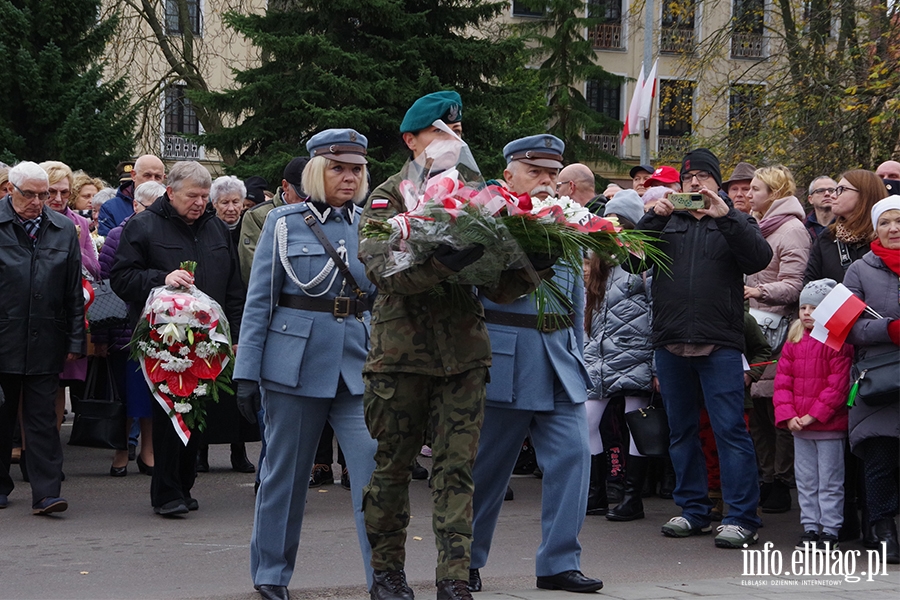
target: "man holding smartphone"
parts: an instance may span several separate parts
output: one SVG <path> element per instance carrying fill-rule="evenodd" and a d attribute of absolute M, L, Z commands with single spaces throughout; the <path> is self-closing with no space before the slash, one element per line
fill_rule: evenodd
<path fill-rule="evenodd" d="M 724 501 L 730 507 L 714 541 L 717 547 L 738 548 L 757 543 L 760 523 L 756 510 L 759 495 L 754 448 L 743 418 L 744 385 L 742 359 L 744 349 L 743 276 L 763 270 L 772 259 L 772 251 L 753 218 L 736 210 L 718 194 L 721 183 L 719 160 L 708 150 L 701 147 L 685 155 L 681 170 L 683 190 L 703 195 L 705 208 L 676 211 L 668 198 L 661 199 L 637 225 L 637 229 L 656 234 L 668 259 L 667 269 L 653 277 L 652 291 L 653 327 L 652 335 L 658 377 L 670 427 L 670 455 L 677 475 L 673 497 L 683 512 L 662 526 L 663 535 L 678 538 L 711 533 L 706 466 L 699 438 L 699 410 L 706 407 L 718 444 Z M 638 263 L 634 260 L 626 267 L 635 272 Z"/>

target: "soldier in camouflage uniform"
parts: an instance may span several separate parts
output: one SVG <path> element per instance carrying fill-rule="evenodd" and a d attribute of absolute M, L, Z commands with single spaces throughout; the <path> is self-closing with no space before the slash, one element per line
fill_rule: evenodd
<path fill-rule="evenodd" d="M 444 281 L 482 256 L 483 246 L 457 250 L 442 245 L 428 261 L 387 277 L 382 275 L 385 259 L 380 252 L 369 253 L 362 243 L 359 257 L 379 291 L 372 313 L 371 347 L 364 368 L 364 410 L 369 431 L 378 443 L 375 472 L 364 492 L 363 503 L 367 533 L 371 546 L 375 582 L 371 590 L 372 600 L 410 600 L 414 597 L 404 574 L 406 530 L 409 520 L 409 487 L 412 463 L 422 444 L 426 429 L 431 432 L 432 450 L 433 525 L 438 553 L 436 576 L 438 599 L 472 598 L 467 589 L 472 529 L 473 466 L 483 417 L 486 378 L 491 361 L 491 348 L 481 304 L 470 286 L 460 286 Z M 401 125 L 401 133 L 414 158 L 433 140 L 450 135 L 431 125 L 440 118 L 457 133 L 461 132 L 462 101 L 456 92 L 439 92 L 422 97 L 410 108 Z M 385 220 L 406 210 L 398 187 L 409 164 L 372 192 L 361 220 Z M 498 302 L 509 302 L 534 289 L 534 282 L 522 271 L 507 271 L 495 289 L 484 290 L 485 295 Z"/>

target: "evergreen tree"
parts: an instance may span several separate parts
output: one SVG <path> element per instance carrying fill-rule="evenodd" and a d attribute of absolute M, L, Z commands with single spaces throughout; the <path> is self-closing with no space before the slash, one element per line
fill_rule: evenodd
<path fill-rule="evenodd" d="M 233 171 L 239 175 L 262 174 L 272 181 L 281 180 L 281 170 L 292 156 L 305 154 L 305 143 L 312 134 L 330 127 L 353 127 L 369 138 L 369 156 L 373 187 L 398 170 L 409 154 L 397 130 L 405 112 L 419 96 L 443 89 L 455 89 L 461 94 L 464 106 L 464 134 L 486 178 L 500 175 L 504 164 L 501 151 L 506 141 L 545 130 L 545 97 L 533 72 L 524 68 L 525 53 L 522 39 L 503 35 L 494 21 L 507 4 L 491 0 L 295 0 L 271 5 L 266 15 L 227 15 L 229 24 L 252 41 L 264 59 L 260 67 L 236 73 L 237 88 L 217 94 L 192 93 L 195 101 L 232 116 L 237 125 L 203 137 L 205 145 L 239 157 Z"/>
<path fill-rule="evenodd" d="M 566 142 L 565 158 L 570 162 L 582 162 L 586 160 L 597 160 L 611 164 L 619 163 L 614 156 L 603 153 L 586 142 L 583 133 L 618 133 L 621 129 L 621 122 L 611 119 L 589 106 L 582 91 L 585 81 L 604 81 L 618 85 L 623 78 L 609 73 L 597 64 L 592 42 L 585 35 L 585 31 L 603 23 L 603 3 L 594 0 L 587 3 L 588 11 L 585 15 L 585 0 L 524 0 L 523 4 L 530 10 L 544 14 L 543 18 L 521 24 L 520 28 L 530 42 L 530 59 L 540 64 L 536 74 L 547 94 L 550 116 L 549 131 Z"/>
<path fill-rule="evenodd" d="M 117 162 L 132 156 L 133 148 L 132 125 L 135 112 L 128 100 L 124 80 L 104 81 L 100 57 L 116 26 L 116 19 L 98 20 L 100 0 L 70 0 L 50 2 L 38 0 L 0 0 L 0 78 L 5 82 L 0 96 L 0 160 L 10 163 L 23 160 L 61 160 L 75 169 L 83 169 L 93 176 L 114 177 Z"/>

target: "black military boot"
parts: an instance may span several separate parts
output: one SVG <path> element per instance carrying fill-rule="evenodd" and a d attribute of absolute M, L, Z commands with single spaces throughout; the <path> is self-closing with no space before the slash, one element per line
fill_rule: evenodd
<path fill-rule="evenodd" d="M 468 581 L 464 580 L 450 580 L 448 579 L 437 582 L 437 600 L 474 600 L 468 588 Z"/>
<path fill-rule="evenodd" d="M 606 455 L 603 453 L 591 456 L 590 478 L 589 485 L 586 515 L 604 515 L 608 513 L 609 504 L 606 492 Z"/>
<path fill-rule="evenodd" d="M 648 466 L 648 458 L 641 456 L 629 455 L 626 465 L 624 495 L 621 503 L 608 511 L 606 518 L 612 521 L 630 521 L 644 518 L 644 513 L 641 493 Z"/>
<path fill-rule="evenodd" d="M 414 600 L 414 593 L 407 583 L 404 570 L 386 571 L 379 571 L 375 570 L 373 574 L 373 585 L 370 591 L 370 596 L 371 600 Z"/>

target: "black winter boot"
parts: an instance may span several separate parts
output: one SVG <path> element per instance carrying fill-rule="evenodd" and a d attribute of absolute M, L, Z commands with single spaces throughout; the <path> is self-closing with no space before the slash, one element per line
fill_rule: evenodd
<path fill-rule="evenodd" d="M 873 529 L 878 541 L 878 548 L 882 548 L 882 543 L 886 543 L 886 556 L 885 561 L 889 564 L 900 564 L 900 542 L 898 542 L 898 537 L 897 528 L 893 518 L 886 518 L 873 523 Z"/>
<path fill-rule="evenodd" d="M 630 455 L 626 464 L 624 495 L 621 503 L 608 511 L 606 518 L 612 521 L 630 521 L 644 518 L 644 513 L 641 495 L 644 480 L 646 476 L 649 461 L 647 457 Z"/>
<path fill-rule="evenodd" d="M 670 457 L 667 456 L 663 458 L 663 473 L 659 488 L 659 497 L 665 499 L 672 499 L 674 490 L 676 486 L 676 474 Z"/>
<path fill-rule="evenodd" d="M 605 453 L 591 455 L 590 476 L 586 515 L 607 515 L 609 504 L 606 492 L 606 457 Z"/>

